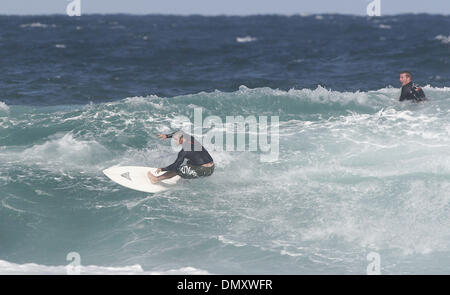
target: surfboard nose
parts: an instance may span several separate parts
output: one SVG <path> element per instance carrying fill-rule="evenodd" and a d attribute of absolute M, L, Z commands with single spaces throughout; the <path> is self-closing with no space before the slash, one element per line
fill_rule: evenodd
<path fill-rule="evenodd" d="M 115 174 L 114 172 L 118 166 L 114 166 L 107 168 L 102 171 L 104 175 L 111 179 L 112 180 L 114 180 L 114 174 Z"/>
<path fill-rule="evenodd" d="M 102 172 L 110 179 L 118 184 L 119 184 L 128 188 L 140 191 L 153 193 L 165 190 L 171 185 L 174 185 L 180 178 L 178 175 L 170 179 L 166 179 L 159 183 L 155 184 L 151 183 L 151 181 L 148 176 L 148 172 L 155 174 L 157 169 L 157 168 L 137 166 L 114 166 L 103 170 Z"/>

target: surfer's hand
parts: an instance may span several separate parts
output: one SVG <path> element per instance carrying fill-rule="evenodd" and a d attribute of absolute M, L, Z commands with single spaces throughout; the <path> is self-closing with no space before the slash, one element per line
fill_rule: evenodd
<path fill-rule="evenodd" d="M 167 135 L 163 134 L 158 134 L 157 136 L 161 138 L 162 139 L 166 139 L 167 137 Z"/>
<path fill-rule="evenodd" d="M 159 168 L 155 171 L 158 173 L 160 173 L 162 170 L 162 168 Z"/>

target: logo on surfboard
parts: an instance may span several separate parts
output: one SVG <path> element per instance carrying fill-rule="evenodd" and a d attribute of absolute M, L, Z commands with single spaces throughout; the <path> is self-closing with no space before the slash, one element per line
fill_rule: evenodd
<path fill-rule="evenodd" d="M 130 176 L 130 173 L 128 172 L 121 174 L 121 177 L 125 178 L 131 181 L 132 180 Z"/>

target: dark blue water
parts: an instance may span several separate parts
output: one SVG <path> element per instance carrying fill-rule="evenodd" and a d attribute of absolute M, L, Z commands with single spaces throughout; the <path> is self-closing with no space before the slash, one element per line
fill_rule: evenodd
<path fill-rule="evenodd" d="M 110 101 L 132 96 L 151 94 L 167 97 L 216 89 L 228 92 L 237 90 L 239 86 L 290 89 L 314 88 L 318 85 L 340 91 L 374 90 L 391 85 L 398 87 L 398 73 L 405 69 L 412 71 L 417 82 L 438 87 L 448 85 L 450 73 L 448 45 L 435 37 L 449 35 L 450 18 L 445 16 L 427 15 L 406 15 L 375 18 L 337 15 L 311 16 L 260 16 L 234 17 L 174 16 L 87 15 L 77 18 L 62 16 L 0 16 L 0 65 L 2 69 L 0 81 L 1 100 L 8 104 L 48 105 Z M 239 37 L 251 37 L 252 42 L 236 42 Z"/>

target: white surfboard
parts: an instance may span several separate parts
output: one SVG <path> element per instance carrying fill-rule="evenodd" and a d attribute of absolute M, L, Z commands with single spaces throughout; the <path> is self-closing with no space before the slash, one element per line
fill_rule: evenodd
<path fill-rule="evenodd" d="M 136 166 L 114 166 L 104 170 L 103 171 L 104 174 L 113 181 L 123 186 L 134 190 L 151 193 L 154 193 L 166 190 L 167 189 L 176 184 L 176 182 L 181 178 L 178 175 L 172 178 L 163 180 L 153 185 L 147 175 L 147 173 L 150 171 L 153 175 L 158 176 L 166 172 L 156 173 L 157 168 Z"/>

